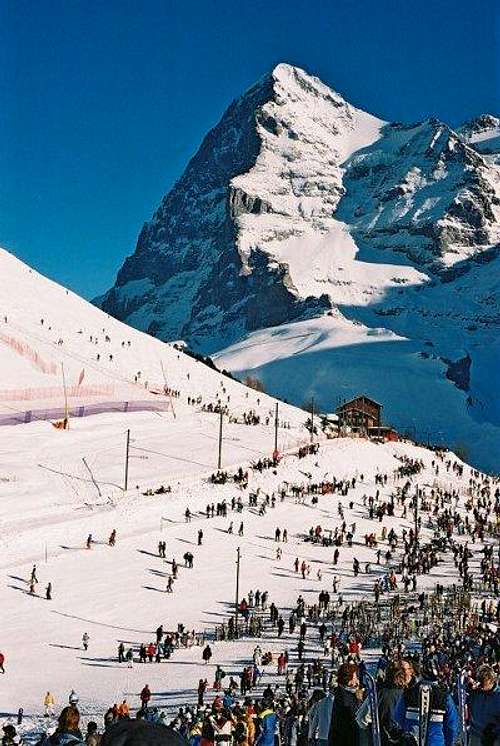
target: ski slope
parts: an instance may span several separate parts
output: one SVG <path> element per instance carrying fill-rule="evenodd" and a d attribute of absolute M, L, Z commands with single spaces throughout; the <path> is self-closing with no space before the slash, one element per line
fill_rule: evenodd
<path fill-rule="evenodd" d="M 234 485 L 214 486 L 187 473 L 170 495 L 147 497 L 131 494 L 115 504 L 87 506 L 74 521 L 71 506 L 66 507 L 67 523 L 55 523 L 46 507 L 40 510 L 36 527 L 18 517 L 16 551 L 2 557 L 0 596 L 1 646 L 6 655 L 6 676 L 0 679 L 2 711 L 13 714 L 23 705 L 31 728 L 42 710 L 41 701 L 48 688 L 62 705 L 72 687 L 79 691 L 81 709 L 86 716 L 98 717 L 108 705 L 125 697 L 137 707 L 139 690 L 149 682 L 155 703 L 167 708 L 193 698 L 199 676 L 212 676 L 217 662 L 229 673 L 237 674 L 250 654 L 256 640 L 215 644 L 211 666 L 202 666 L 200 647 L 176 651 L 168 663 L 127 666 L 116 661 L 116 649 L 121 639 L 136 649 L 140 643 L 152 641 L 156 627 L 162 622 L 166 630 L 176 630 L 178 622 L 209 634 L 230 612 L 234 596 L 236 547 L 242 549 L 241 594 L 245 595 L 250 588 L 266 589 L 279 608 L 289 608 L 300 593 L 311 603 L 322 588 L 331 589 L 332 574 L 338 574 L 345 597 L 368 593 L 383 566 L 353 580 L 352 558 L 375 563 L 375 550 L 364 547 L 363 533 L 382 527 L 367 519 L 367 509 L 362 507 L 362 495 L 375 493 L 375 474 L 386 471 L 390 474 L 400 463 L 398 455 L 423 458 L 428 466 L 418 483 L 458 488 L 464 494 L 469 473 L 460 480 L 446 474 L 437 478 L 431 468 L 432 453 L 409 444 L 377 444 L 361 441 L 339 439 L 322 445 L 319 454 L 300 459 L 288 455 L 274 472 L 251 473 L 250 490 L 268 494 L 286 483 L 306 484 L 308 478 L 357 477 L 358 485 L 348 498 L 355 502 L 351 511 L 343 499 L 347 522 L 356 521 L 357 533 L 353 548 L 343 547 L 338 568 L 331 567 L 333 549 L 304 543 L 303 538 L 312 525 L 331 530 L 342 523 L 337 513 L 338 496 L 324 495 L 314 507 L 308 497 L 302 506 L 289 497 L 262 516 L 247 507 L 247 495 Z M 200 514 L 208 503 L 230 498 L 241 493 L 245 505 L 243 512 L 209 520 Z M 452 582 L 457 578 L 449 556 L 446 561 L 418 583 Z M 275 527 L 288 528 L 289 538 L 280 561 L 276 560 Z M 33 560 L 38 559 L 39 596 L 29 596 L 27 584 Z M 164 591 L 173 557 L 182 565 L 172 595 Z M 386 518 L 382 524 L 399 532 L 411 526 L 412 517 L 402 520 L 398 509 L 394 518 Z M 296 556 L 311 563 L 311 574 L 304 580 L 292 570 Z M 261 644 L 275 651 L 293 644 L 286 635 L 282 642 L 261 640 Z M 182 556 L 188 550 L 194 554 L 194 570 L 183 569 Z M 156 549 L 159 539 L 167 542 L 167 561 L 157 558 Z M 106 542 L 112 528 L 118 529 L 117 546 L 111 549 Z M 87 532 L 92 531 L 96 543 L 90 551 L 84 548 Z M 90 646 L 86 654 L 81 648 L 82 633 L 90 634 Z M 49 602 L 43 596 L 48 581 L 53 583 L 53 600 Z M 183 519 L 186 506 L 195 514 L 190 524 Z M 197 546 L 196 536 L 200 526 L 204 532 L 203 546 Z M 235 536 L 240 520 L 244 521 L 244 537 Z M 2 500 L 2 525 L 6 525 L 6 501 Z M 393 486 L 391 477 L 382 495 L 388 495 Z M 275 672 L 274 665 L 264 677 L 264 685 Z M 9 514 L 14 513 L 19 503 L 11 500 Z M 226 533 L 231 520 L 234 524 L 235 535 Z M 47 561 L 43 558 L 43 541 L 47 546 Z M 317 577 L 318 568 L 324 573 L 321 582 Z M 39 663 L 35 677 L 32 664 Z"/>
<path fill-rule="evenodd" d="M 0 350 L 2 369 L 0 388 L 0 413 L 14 410 L 64 405 L 63 372 L 67 388 L 77 390 L 83 371 L 82 390 L 93 387 L 105 389 L 103 394 L 70 396 L 69 404 L 87 399 L 93 401 L 101 399 L 113 401 L 155 399 L 165 403 L 164 386 L 182 393 L 180 400 L 174 400 L 174 408 L 184 412 L 190 409 L 186 403 L 187 397 L 202 397 L 204 403 L 219 401 L 237 415 L 254 408 L 261 414 L 274 407 L 274 399 L 251 390 L 196 361 L 177 349 L 118 321 L 70 291 L 44 277 L 4 250 L 0 248 Z M 298 416 L 296 409 L 283 404 L 282 413 L 284 419 L 302 422 L 303 416 Z"/>
<path fill-rule="evenodd" d="M 447 474 L 437 477 L 431 467 L 434 454 L 408 443 L 378 445 L 360 440 L 321 441 L 319 454 L 297 459 L 297 446 L 309 441 L 304 412 L 280 403 L 278 445 L 284 456 L 278 467 L 261 473 L 248 466 L 274 449 L 274 400 L 224 376 L 169 346 L 125 326 L 22 264 L 5 252 L 0 252 L 0 331 L 17 345 L 1 343 L 2 393 L 25 391 L 25 399 L 0 399 L 1 407 L 35 406 L 54 402 L 54 386 L 62 398 L 62 367 L 67 381 L 76 387 L 83 369 L 87 384 L 112 386 L 115 399 L 154 397 L 150 389 L 158 386 L 160 401 L 164 384 L 180 391 L 171 409 L 156 412 L 110 413 L 70 419 L 70 429 L 59 432 L 47 420 L 0 429 L 0 650 L 4 653 L 6 674 L 0 677 L 0 721 L 10 723 L 21 705 L 26 713 L 25 730 L 40 727 L 43 696 L 50 689 L 61 709 L 71 688 L 78 690 L 84 719 L 98 719 L 107 707 L 125 697 L 137 707 L 139 690 L 148 682 L 153 692 L 153 703 L 167 709 L 192 698 L 200 676 L 212 677 L 217 662 L 236 676 L 256 642 L 215 643 L 211 666 L 201 666 L 201 648 L 176 651 L 169 662 L 128 668 L 116 660 L 118 642 L 135 648 L 154 639 L 154 631 L 161 622 L 168 632 L 179 624 L 212 635 L 215 625 L 226 619 L 234 599 L 234 562 L 238 545 L 242 550 L 241 596 L 251 588 L 267 589 L 280 609 L 292 606 L 300 592 L 310 602 L 322 588 L 332 589 L 332 549 L 303 543 L 310 526 L 338 527 L 337 496 L 321 495 L 318 505 L 295 503 L 287 487 L 312 480 L 358 477 L 351 510 L 344 503 L 347 521 L 358 524 L 353 549 L 343 548 L 337 572 L 345 597 L 367 593 L 383 567 L 353 581 L 352 558 L 374 562 L 374 551 L 364 547 L 363 534 L 376 528 L 363 507 L 363 494 L 375 494 L 375 475 L 386 471 L 391 478 L 381 494 L 387 497 L 394 486 L 391 476 L 402 455 L 426 460 L 426 470 L 419 478 L 419 485 L 455 487 L 463 497 L 469 475 L 467 469 L 462 480 Z M 234 484 L 212 485 L 207 478 L 217 468 L 219 415 L 203 411 L 201 404 L 218 402 L 228 407 L 232 417 L 223 419 L 222 463 L 225 468 L 249 467 L 249 487 L 247 491 Z M 242 496 L 244 512 L 207 520 L 202 514 L 207 505 Z M 282 487 L 289 495 L 263 516 L 248 507 L 248 492 L 257 493 L 259 502 Z M 456 572 L 447 559 L 422 584 L 453 581 Z M 289 539 L 280 561 L 276 560 L 275 527 L 288 528 Z M 173 557 L 182 565 L 172 595 L 165 591 Z M 292 571 L 295 556 L 311 563 L 311 574 L 303 579 Z M 411 523 L 398 514 L 383 523 L 399 532 Z M 244 425 L 241 415 L 251 409 L 262 417 L 258 425 Z M 124 490 L 126 434 L 130 431 L 128 490 Z M 28 583 L 33 562 L 37 564 L 37 594 L 30 595 Z M 182 568 L 184 552 L 194 553 L 194 569 Z M 167 542 L 166 561 L 156 555 L 160 539 Z M 117 530 L 117 545 L 112 549 L 106 542 L 113 528 Z M 82 633 L 90 634 L 89 651 L 81 650 Z M 162 485 L 172 490 L 165 494 L 143 494 Z M 45 600 L 45 586 L 52 582 L 53 599 Z M 262 644 L 276 651 L 278 642 L 264 638 Z M 202 546 L 196 545 L 199 527 L 205 532 Z M 89 533 L 95 539 L 91 550 L 84 548 Z M 192 522 L 184 521 L 186 506 L 194 515 Z M 244 537 L 236 535 L 240 520 L 244 522 Z M 189 404 L 188 397 L 201 397 L 203 403 Z M 255 350 L 257 364 L 266 347 Z M 287 635 L 279 646 L 293 645 Z M 228 534 L 229 521 L 233 521 L 235 534 Z M 274 666 L 263 682 L 273 679 Z"/>

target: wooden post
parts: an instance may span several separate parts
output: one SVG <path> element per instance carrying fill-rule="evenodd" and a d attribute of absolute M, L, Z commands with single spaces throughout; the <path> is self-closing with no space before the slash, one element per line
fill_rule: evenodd
<path fill-rule="evenodd" d="M 61 361 L 61 367 L 63 384 L 65 404 L 64 409 L 64 417 L 65 429 L 69 429 L 69 418 L 68 403 L 67 390 L 65 376 L 64 366 Z"/>

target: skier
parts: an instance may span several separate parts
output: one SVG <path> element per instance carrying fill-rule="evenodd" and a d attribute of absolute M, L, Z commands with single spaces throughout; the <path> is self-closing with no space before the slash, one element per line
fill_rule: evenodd
<path fill-rule="evenodd" d="M 34 564 L 32 569 L 30 577 L 30 581 L 36 583 L 34 584 L 38 583 L 38 579 L 36 573 L 37 567 L 36 569 L 36 564 Z"/>
<path fill-rule="evenodd" d="M 46 588 L 46 600 L 52 600 L 52 586 L 51 582 L 49 582 Z"/>
<path fill-rule="evenodd" d="M 477 677 L 480 686 L 469 694 L 468 706 L 470 715 L 470 746 L 481 746 L 486 743 L 496 743 L 500 736 L 500 690 L 495 672 L 491 666 L 484 664 L 478 668 Z"/>
<path fill-rule="evenodd" d="M 45 717 L 49 717 L 54 715 L 54 711 L 55 701 L 54 697 L 50 691 L 47 691 L 44 699 Z"/>
<path fill-rule="evenodd" d="M 116 542 L 116 529 L 113 529 L 109 537 L 108 542 L 109 546 L 114 547 Z"/>
<path fill-rule="evenodd" d="M 275 736 L 278 725 L 278 718 L 273 709 L 273 698 L 263 699 L 262 708 L 258 717 L 258 723 L 259 727 L 258 731 L 258 735 L 255 741 L 255 746 L 274 746 L 276 738 Z"/>
<path fill-rule="evenodd" d="M 127 667 L 129 668 L 133 668 L 133 649 L 129 648 L 126 653 L 125 657 L 127 662 Z"/>
<path fill-rule="evenodd" d="M 140 698 L 143 709 L 146 709 L 151 698 L 151 692 L 148 684 L 146 684 L 141 691 L 140 696 Z"/>
<path fill-rule="evenodd" d="M 2 739 L 2 746 L 17 746 L 17 741 L 15 740 L 17 736 L 16 728 L 12 724 L 8 724 L 3 726 L 4 735 Z"/>
<path fill-rule="evenodd" d="M 203 650 L 202 655 L 203 661 L 204 659 L 205 664 L 208 664 L 212 656 L 212 652 L 211 648 L 209 644 L 207 644 Z"/>
<path fill-rule="evenodd" d="M 203 533 L 202 529 L 199 529 L 198 532 L 198 545 L 201 546 L 202 544 L 203 537 Z"/>
<path fill-rule="evenodd" d="M 92 534 L 89 534 L 87 538 L 86 544 L 86 548 L 91 550 L 91 546 L 93 541 Z"/>
<path fill-rule="evenodd" d="M 335 690 L 329 733 L 330 743 L 338 743 L 344 746 L 358 746 L 360 738 L 359 726 L 356 721 L 356 715 L 361 703 L 362 695 L 359 680 L 357 663 L 344 663 L 339 668 L 337 677 L 338 685 Z"/>
<path fill-rule="evenodd" d="M 82 636 L 82 640 L 83 648 L 86 652 L 88 650 L 89 642 L 90 638 L 87 632 L 85 632 Z"/>
<path fill-rule="evenodd" d="M 5 670 L 4 666 L 5 660 L 5 656 L 1 651 L 0 654 L 0 672 L 3 674 L 5 674 Z"/>
<path fill-rule="evenodd" d="M 419 746 L 454 746 L 459 730 L 459 721 L 457 709 L 451 697 L 446 690 L 437 684 L 437 673 L 432 662 L 427 662 L 423 669 L 423 680 L 418 682 L 407 688 L 395 706 L 394 719 L 403 731 L 414 735 Z"/>
<path fill-rule="evenodd" d="M 172 593 L 173 591 L 173 577 L 171 576 L 170 575 L 167 581 L 166 590 L 167 593 Z"/>
<path fill-rule="evenodd" d="M 79 702 L 79 698 L 75 691 L 75 690 L 72 689 L 70 693 L 68 698 L 69 704 L 75 707 L 78 703 Z"/>
<path fill-rule="evenodd" d="M 198 706 L 203 708 L 204 702 L 204 697 L 206 690 L 208 686 L 208 680 L 199 678 L 199 681 L 197 690 L 198 700 Z"/>
<path fill-rule="evenodd" d="M 239 527 L 238 534 L 241 537 L 245 536 L 244 535 L 244 524 L 245 523 L 241 522 Z"/>

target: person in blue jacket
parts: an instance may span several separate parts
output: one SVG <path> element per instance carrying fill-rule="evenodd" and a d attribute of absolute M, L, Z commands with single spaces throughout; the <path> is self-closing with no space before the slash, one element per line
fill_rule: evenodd
<path fill-rule="evenodd" d="M 258 734 L 255 740 L 255 746 L 275 746 L 275 736 L 277 728 L 278 719 L 274 709 L 273 701 L 265 699 L 262 704 L 262 708 L 258 716 Z"/>
<path fill-rule="evenodd" d="M 495 744 L 500 743 L 500 689 L 495 671 L 488 665 L 483 665 L 478 669 L 477 676 L 479 687 L 471 692 L 468 698 L 468 702 L 470 721 L 470 746 L 483 746 L 483 744 Z"/>
<path fill-rule="evenodd" d="M 420 720 L 419 707 L 420 689 L 423 683 L 427 683 L 431 685 L 430 705 L 426 746 L 454 746 L 459 730 L 459 719 L 457 709 L 452 698 L 445 688 L 439 685 L 436 680 L 437 676 L 435 669 L 431 665 L 423 670 L 423 680 L 414 684 L 405 690 L 396 704 L 393 717 L 395 721 L 404 732 L 412 734 L 418 742 Z"/>

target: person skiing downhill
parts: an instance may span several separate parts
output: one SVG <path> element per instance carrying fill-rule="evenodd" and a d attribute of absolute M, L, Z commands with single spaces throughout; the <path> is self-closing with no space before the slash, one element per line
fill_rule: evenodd
<path fill-rule="evenodd" d="M 85 651 L 89 650 L 88 649 L 90 637 L 86 631 L 82 636 L 82 644 Z"/>

